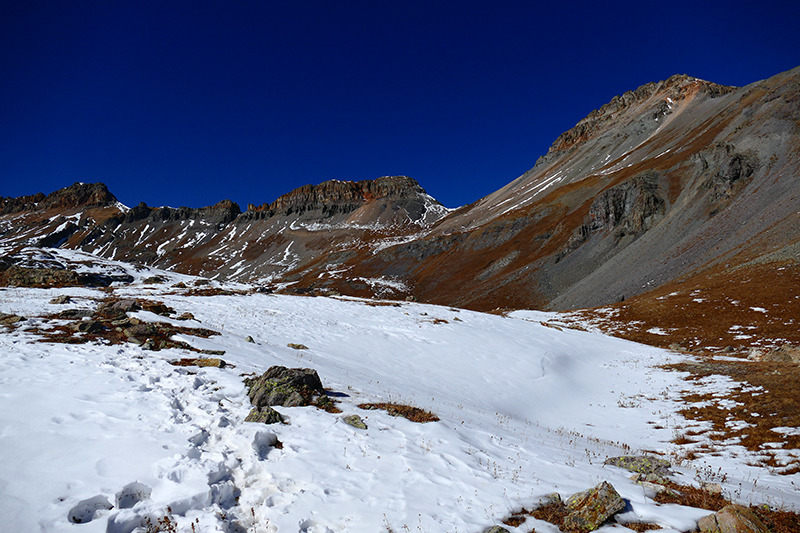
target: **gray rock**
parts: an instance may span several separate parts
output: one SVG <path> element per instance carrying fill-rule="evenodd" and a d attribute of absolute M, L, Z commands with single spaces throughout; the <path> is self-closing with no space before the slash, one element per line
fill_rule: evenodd
<path fill-rule="evenodd" d="M 509 533 L 509 531 L 505 528 L 501 526 L 497 525 L 489 527 L 484 530 L 483 529 L 483 533 Z"/>
<path fill-rule="evenodd" d="M 596 529 L 616 513 L 622 511 L 626 505 L 624 501 L 610 483 L 604 481 L 594 488 L 580 492 L 572 496 L 567 500 L 566 505 L 569 512 L 564 521 L 565 528 L 569 530 L 592 530 Z"/>
<path fill-rule="evenodd" d="M 281 405 L 286 407 L 311 405 L 316 397 L 325 395 L 320 378 L 315 370 L 307 368 L 296 368 L 292 369 L 281 366 L 273 366 L 261 376 L 256 378 L 247 378 L 244 383 L 248 388 L 248 394 L 253 405 L 257 407 Z"/>
<path fill-rule="evenodd" d="M 245 339 L 245 341 L 251 343 L 255 343 L 255 341 L 252 336 L 247 336 Z"/>
<path fill-rule="evenodd" d="M 654 457 L 644 456 L 622 456 L 620 457 L 612 457 L 605 460 L 604 464 L 619 467 L 645 476 L 654 475 L 662 479 L 667 477 L 671 474 L 670 469 L 671 465 L 668 461 Z M 645 481 L 659 482 L 656 479 L 650 478 Z"/>
<path fill-rule="evenodd" d="M 698 526 L 701 533 L 769 533 L 769 529 L 761 521 L 750 509 L 739 505 L 732 504 L 725 507 L 716 513 L 704 517 L 699 521 Z"/>
<path fill-rule="evenodd" d="M 342 416 L 342 420 L 349 425 L 359 429 L 366 430 L 367 426 L 361 418 L 361 417 L 356 414 Z"/>
<path fill-rule="evenodd" d="M 51 304 L 66 304 L 71 302 L 71 300 L 70 296 L 66 295 L 60 295 L 58 296 L 53 298 L 48 302 Z"/>
<path fill-rule="evenodd" d="M 90 320 L 81 322 L 78 326 L 78 330 L 83 332 L 90 333 L 96 333 L 105 330 L 105 327 L 101 323 L 97 321 Z"/>
<path fill-rule="evenodd" d="M 157 332 L 157 327 L 150 323 L 143 323 L 135 325 L 125 328 L 124 332 L 127 337 L 134 337 L 138 338 L 147 337 L 153 335 Z"/>
<path fill-rule="evenodd" d="M 66 309 L 68 310 L 61 311 L 58 315 L 59 318 L 66 319 L 78 319 L 91 316 L 94 314 L 93 311 L 85 309 Z"/>
<path fill-rule="evenodd" d="M 271 407 L 267 406 L 263 406 L 261 407 L 254 407 L 245 419 L 246 422 L 254 422 L 267 424 L 284 423 L 284 420 L 281 414 Z"/>

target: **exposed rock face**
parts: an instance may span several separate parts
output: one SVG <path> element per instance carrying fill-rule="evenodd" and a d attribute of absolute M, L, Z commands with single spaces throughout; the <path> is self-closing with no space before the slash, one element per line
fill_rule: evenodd
<path fill-rule="evenodd" d="M 616 242 L 626 235 L 638 236 L 648 230 L 664 217 L 665 202 L 659 192 L 659 175 L 651 170 L 608 189 L 602 193 L 593 201 L 589 211 L 589 221 L 578 228 L 567 245 L 566 249 L 557 259 L 575 250 L 599 231 L 613 231 Z"/>
<path fill-rule="evenodd" d="M 338 214 L 349 214 L 373 200 L 386 200 L 384 204 L 394 210 L 404 207 L 409 213 L 414 221 L 424 216 L 424 204 L 421 199 L 425 192 L 418 182 L 406 176 L 393 176 L 355 182 L 331 180 L 315 185 L 306 185 L 296 189 L 280 197 L 270 204 L 265 204 L 259 207 L 248 205 L 248 218 L 267 218 L 278 215 L 283 216 L 318 211 L 321 218 L 328 218 Z"/>
<path fill-rule="evenodd" d="M 103 183 L 76 183 L 71 186 L 56 191 L 46 196 L 42 193 L 16 198 L 0 198 L 0 215 L 39 209 L 45 210 L 52 209 L 68 209 L 78 207 L 91 207 L 110 206 L 118 201 Z"/>
<path fill-rule="evenodd" d="M 701 533 L 769 533 L 769 530 L 754 513 L 745 507 L 737 505 L 728 505 L 718 512 L 707 516 L 701 519 L 698 524 Z"/>

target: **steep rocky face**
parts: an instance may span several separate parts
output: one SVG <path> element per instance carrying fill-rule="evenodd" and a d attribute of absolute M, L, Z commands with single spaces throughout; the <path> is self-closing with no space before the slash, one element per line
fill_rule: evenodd
<path fill-rule="evenodd" d="M 274 202 L 257 207 L 252 205 L 248 206 L 248 219 L 278 216 L 302 215 L 314 211 L 319 219 L 328 218 L 338 214 L 347 215 L 375 200 L 384 200 L 384 205 L 391 206 L 392 211 L 403 208 L 407 211 L 411 220 L 417 221 L 425 214 L 423 198 L 427 195 L 423 188 L 413 179 L 405 176 L 394 176 L 356 182 L 331 180 L 317 185 L 306 185 L 278 198 Z"/>

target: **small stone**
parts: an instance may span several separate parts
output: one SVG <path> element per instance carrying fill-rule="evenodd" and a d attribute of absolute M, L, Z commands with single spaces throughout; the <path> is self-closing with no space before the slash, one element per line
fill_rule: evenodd
<path fill-rule="evenodd" d="M 204 349 L 206 350 L 201 350 L 200 353 L 204 355 L 224 355 L 226 352 L 223 350 L 216 350 Z"/>
<path fill-rule="evenodd" d="M 287 346 L 294 349 L 299 350 L 308 350 L 309 348 L 303 344 L 289 343 Z"/>
<path fill-rule="evenodd" d="M 181 288 L 179 289 L 187 288 L 186 284 L 183 282 L 178 282 L 171 287 L 176 288 Z"/>
<path fill-rule="evenodd" d="M 720 484 L 702 481 L 700 484 L 700 488 L 705 491 L 712 494 L 721 494 L 723 489 Z"/>
<path fill-rule="evenodd" d="M 253 343 L 255 344 L 255 341 L 252 336 L 247 336 L 245 339 L 246 342 Z"/>
<path fill-rule="evenodd" d="M 509 531 L 505 528 L 501 526 L 497 525 L 484 529 L 483 533 L 509 533 Z"/>
<path fill-rule="evenodd" d="M 196 320 L 193 314 L 189 312 L 185 312 L 179 316 L 175 318 L 178 320 L 184 321 L 189 320 Z"/>
<path fill-rule="evenodd" d="M 542 497 L 538 500 L 537 504 L 537 508 L 545 506 L 556 505 L 562 503 L 562 499 L 559 493 L 553 492 Z"/>
<path fill-rule="evenodd" d="M 417 300 L 418 299 L 414 296 L 412 294 L 411 296 L 407 296 L 405 299 L 405 301 L 412 302 L 416 302 Z M 498 527 L 500 526 L 496 526 L 494 527 Z"/>
<path fill-rule="evenodd" d="M 141 348 L 145 350 L 149 350 L 154 351 L 156 347 L 155 343 L 150 339 L 148 339 L 143 343 L 141 344 Z"/>
<path fill-rule="evenodd" d="M 48 302 L 51 304 L 66 304 L 71 302 L 71 300 L 70 296 L 66 295 L 60 295 L 58 296 L 53 298 Z"/>
<path fill-rule="evenodd" d="M 356 414 L 342 416 L 342 420 L 347 424 L 359 429 L 366 430 L 367 426 L 361 418 L 361 417 Z"/>

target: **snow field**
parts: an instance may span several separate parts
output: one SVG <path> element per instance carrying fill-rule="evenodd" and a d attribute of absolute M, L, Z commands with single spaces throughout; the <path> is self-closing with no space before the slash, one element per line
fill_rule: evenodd
<path fill-rule="evenodd" d="M 624 517 L 649 519 L 675 531 L 686 531 L 709 511 L 653 504 L 650 493 L 628 479 L 629 472 L 603 465 L 604 458 L 642 450 L 668 451 L 680 419 L 675 400 L 686 385 L 677 374 L 654 368 L 678 357 L 668 352 L 592 333 L 548 328 L 534 322 L 546 315 L 527 311 L 509 318 L 420 304 L 379 305 L 362 300 L 265 295 L 194 297 L 165 294 L 169 285 L 145 290 L 137 283 L 115 289 L 116 296 L 159 299 L 179 313 L 192 312 L 198 321 L 179 324 L 214 329 L 222 334 L 205 339 L 185 335 L 180 338 L 198 348 L 225 350 L 226 369 L 173 367 L 167 361 L 193 355 L 180 350 L 145 351 L 135 345 L 41 344 L 23 328 L 39 322 L 34 318 L 0 335 L 0 509 L 9 528 L 20 531 L 130 532 L 168 514 L 180 530 L 270 532 L 479 531 L 554 490 L 565 497 L 608 479 L 630 503 Z M 315 368 L 344 411 L 339 416 L 312 408 L 277 408 L 290 422 L 283 426 L 242 422 L 250 409 L 241 374 L 262 372 L 275 365 Z M 103 291 L 71 289 L 0 289 L 0 312 L 36 316 L 72 307 L 95 306 Z M 798 505 L 791 479 L 770 476 L 729 455 L 715 458 L 730 476 L 723 486 L 729 492 L 758 478 L 758 494 L 749 496 Z M 441 418 L 440 422 L 420 424 L 355 407 L 360 402 L 395 401 L 429 409 Z M 122 491 L 136 482 L 151 489 L 149 497 L 129 498 Z M 556 531 L 555 526 L 530 519 L 516 531 Z M 342 422 L 341 416 L 356 413 L 369 427 L 361 431 Z M 46 303 L 58 293 L 78 297 L 74 303 L 59 307 Z M 682 482 L 690 482 L 695 473 L 690 468 L 677 468 Z M 170 321 L 151 313 L 138 312 L 141 320 Z M 92 520 L 76 525 L 68 520 L 71 512 Z M 303 343 L 309 350 L 289 349 L 288 343 Z M 114 508 L 94 510 L 106 500 Z"/>

